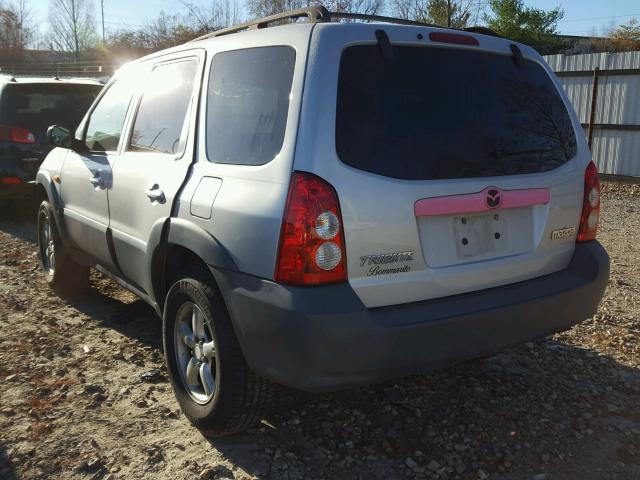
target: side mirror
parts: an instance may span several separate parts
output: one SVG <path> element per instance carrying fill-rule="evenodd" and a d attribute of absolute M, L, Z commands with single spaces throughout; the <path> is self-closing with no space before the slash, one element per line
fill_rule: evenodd
<path fill-rule="evenodd" d="M 47 143 L 56 147 L 68 148 L 72 148 L 72 137 L 71 132 L 67 129 L 61 126 L 57 125 L 53 125 L 48 128 L 46 134 L 46 141 Z"/>

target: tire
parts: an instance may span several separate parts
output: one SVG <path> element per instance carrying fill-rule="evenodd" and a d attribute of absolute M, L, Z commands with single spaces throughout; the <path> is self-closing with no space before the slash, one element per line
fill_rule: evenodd
<path fill-rule="evenodd" d="M 239 433 L 256 424 L 271 404 L 278 386 L 255 374 L 247 364 L 233 329 L 229 315 L 220 293 L 208 272 L 193 270 L 184 273 L 171 287 L 166 298 L 163 320 L 163 339 L 166 365 L 176 397 L 184 414 L 196 428 L 206 435 L 218 437 Z"/>
<path fill-rule="evenodd" d="M 75 297 L 87 290 L 89 283 L 89 268 L 75 263 L 69 256 L 61 240 L 50 203 L 45 200 L 40 205 L 38 211 L 37 234 L 39 256 L 45 279 L 52 290 L 62 297 Z"/>
<path fill-rule="evenodd" d="M 0 199 L 0 220 L 6 220 L 10 219 L 10 213 L 13 209 L 13 205 L 11 200 L 4 199 Z"/>

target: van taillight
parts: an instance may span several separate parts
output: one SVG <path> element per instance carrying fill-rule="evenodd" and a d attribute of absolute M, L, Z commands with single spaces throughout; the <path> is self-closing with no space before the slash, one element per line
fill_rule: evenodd
<path fill-rule="evenodd" d="M 584 189 L 583 205 L 579 229 L 577 239 L 578 242 L 583 242 L 593 240 L 596 238 L 600 212 L 600 186 L 597 168 L 592 160 L 587 167 L 585 172 Z"/>
<path fill-rule="evenodd" d="M 309 286 L 342 282 L 347 279 L 345 246 L 339 202 L 334 188 L 324 180 L 310 173 L 293 172 L 285 208 L 275 275 L 275 280 L 282 283 L 303 286 Z"/>
<path fill-rule="evenodd" d="M 20 178 L 16 177 L 0 177 L 0 184 L 7 185 L 18 185 L 22 184 L 22 180 Z"/>
<path fill-rule="evenodd" d="M 2 125 L 0 125 L 0 141 L 7 141 L 15 143 L 35 143 L 36 141 L 34 134 L 25 128 Z"/>

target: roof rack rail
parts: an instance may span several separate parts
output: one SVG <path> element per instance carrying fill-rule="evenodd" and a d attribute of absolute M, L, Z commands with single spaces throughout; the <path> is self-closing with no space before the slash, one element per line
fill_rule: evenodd
<path fill-rule="evenodd" d="M 306 17 L 309 23 L 328 22 L 331 20 L 331 14 L 324 6 L 313 6 L 311 7 L 297 9 L 272 15 L 211 32 L 191 40 L 191 42 L 202 40 L 209 38 L 216 37 L 251 29 L 260 29 L 268 27 L 272 23 L 289 19 L 297 19 Z"/>
<path fill-rule="evenodd" d="M 418 21 L 398 18 L 385 16 L 343 12 L 330 12 L 329 14 L 332 20 L 335 19 L 364 20 L 374 21 L 384 23 L 389 23 L 414 26 L 422 26 L 439 27 L 436 25 Z"/>
<path fill-rule="evenodd" d="M 205 34 L 190 41 L 192 42 L 239 32 L 249 30 L 267 28 L 270 24 L 286 20 L 294 20 L 302 18 L 306 18 L 308 23 L 325 23 L 341 19 L 350 20 L 359 20 L 415 26 L 427 26 L 431 27 L 448 28 L 436 25 L 418 21 L 384 16 L 363 14 L 359 13 L 337 12 L 331 12 L 321 5 L 317 5 L 284 12 L 261 18 Z M 462 29 L 464 31 L 500 37 L 496 32 L 486 27 L 476 26 Z"/>

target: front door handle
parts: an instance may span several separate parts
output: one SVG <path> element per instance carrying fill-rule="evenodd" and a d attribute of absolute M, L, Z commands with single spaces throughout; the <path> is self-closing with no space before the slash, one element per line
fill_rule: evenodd
<path fill-rule="evenodd" d="M 93 175 L 93 176 L 89 178 L 90 183 L 95 187 L 103 188 L 104 186 L 104 181 L 102 175 L 102 171 L 98 169 Z"/>
<path fill-rule="evenodd" d="M 162 203 L 165 201 L 165 197 L 164 193 L 157 184 L 154 184 L 150 189 L 146 191 L 146 196 L 152 201 L 156 201 L 160 203 Z"/>

